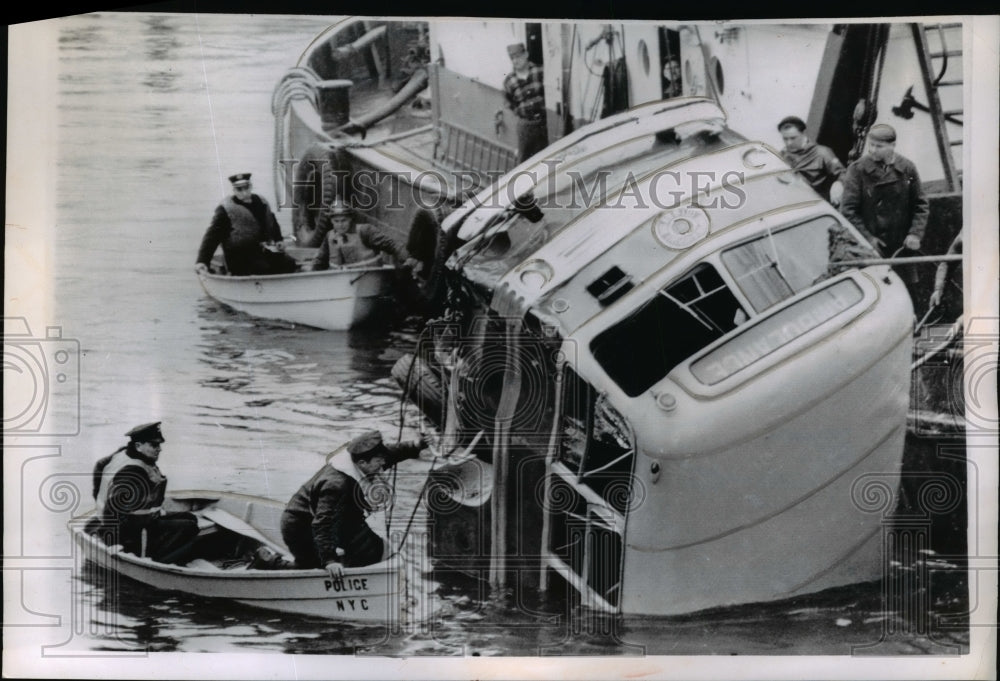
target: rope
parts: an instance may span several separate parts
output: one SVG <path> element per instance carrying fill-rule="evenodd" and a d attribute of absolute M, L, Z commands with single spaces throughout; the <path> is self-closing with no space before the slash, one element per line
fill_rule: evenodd
<path fill-rule="evenodd" d="M 399 415 L 399 426 L 396 441 L 398 445 L 402 440 L 402 434 L 405 422 L 405 405 L 411 384 L 411 380 L 419 355 L 415 353 L 414 358 L 409 367 L 400 400 Z M 398 555 L 401 550 L 409 531 L 427 485 L 437 459 L 434 459 L 414 506 L 398 547 L 390 557 Z M 393 499 L 396 495 L 397 468 L 394 465 L 391 484 Z M 390 537 L 393 505 L 386 519 L 386 534 Z M 420 348 L 428 329 L 426 325 L 417 338 L 416 347 Z"/>
<path fill-rule="evenodd" d="M 329 147 L 346 148 L 372 148 L 390 142 L 396 141 L 434 130 L 434 126 L 430 124 L 381 138 L 371 142 L 367 142 L 360 140 L 346 140 L 342 142 L 339 139 L 336 144 L 330 144 Z"/>
<path fill-rule="evenodd" d="M 294 67 L 287 71 L 276 86 L 272 94 L 271 107 L 275 120 L 275 130 L 273 146 L 274 185 L 275 197 L 281 197 L 283 193 L 279 181 L 280 174 L 277 170 L 281 161 L 287 131 L 285 121 L 292 101 L 296 99 L 308 99 L 314 106 L 318 106 L 318 96 L 316 85 L 320 79 L 316 72 L 308 67 Z M 277 208 L 280 211 L 281 203 L 276 198 Z"/>

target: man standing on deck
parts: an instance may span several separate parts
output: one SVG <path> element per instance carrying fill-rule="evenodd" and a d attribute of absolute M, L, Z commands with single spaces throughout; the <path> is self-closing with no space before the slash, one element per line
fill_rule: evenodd
<path fill-rule="evenodd" d="M 777 127 L 783 138 L 784 148 L 781 153 L 782 158 L 806 180 L 818 194 L 835 206 L 839 205 L 843 190 L 841 178 L 846 169 L 830 148 L 812 142 L 804 133 L 806 123 L 796 116 L 788 116 L 780 121 Z"/>
<path fill-rule="evenodd" d="M 292 496 L 283 513 L 281 523 L 282 539 L 294 557 L 294 564 L 290 564 L 269 549 L 258 549 L 252 568 L 277 569 L 287 568 L 310 569 L 323 567 L 336 577 L 341 575 L 343 567 L 360 567 L 376 563 L 388 558 L 389 543 L 369 525 L 367 518 L 377 510 L 381 502 L 388 502 L 388 488 L 379 486 L 381 472 L 406 459 L 418 457 L 420 452 L 429 445 L 423 438 L 416 443 L 385 446 L 380 432 L 372 430 L 364 433 L 350 441 L 344 450 L 337 453 Z"/>
<path fill-rule="evenodd" d="M 507 75 L 502 84 L 507 103 L 517 117 L 518 164 L 548 146 L 548 141 L 544 91 L 543 70 L 528 60 L 527 51 L 523 43 L 516 43 L 507 47 L 514 71 Z"/>
<path fill-rule="evenodd" d="M 217 247 L 221 244 L 229 273 L 237 276 L 293 273 L 298 268 L 295 260 L 283 252 L 283 239 L 280 227 L 275 216 L 265 200 L 252 192 L 251 173 L 240 173 L 229 177 L 234 193 L 225 199 L 216 209 L 209 227 L 206 231 L 199 249 L 195 268 L 197 272 L 206 272 Z"/>
<path fill-rule="evenodd" d="M 681 70 L 679 60 L 675 57 L 669 57 L 664 65 L 662 73 L 663 78 L 662 95 L 662 99 L 667 99 L 681 96 L 683 93 Z"/>
<path fill-rule="evenodd" d="M 867 154 L 851 164 L 843 177 L 844 189 L 840 211 L 884 256 L 892 257 L 902 248 L 912 251 L 919 250 L 926 229 L 929 207 L 916 167 L 912 162 L 895 152 L 896 132 L 887 124 L 873 125 L 868 134 Z"/>

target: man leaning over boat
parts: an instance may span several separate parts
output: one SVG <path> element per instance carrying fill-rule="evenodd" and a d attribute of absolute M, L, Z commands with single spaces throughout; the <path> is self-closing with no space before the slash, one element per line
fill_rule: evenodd
<path fill-rule="evenodd" d="M 311 270 L 323 270 L 347 267 L 375 267 L 385 263 L 383 253 L 389 256 L 397 262 L 404 262 L 408 257 L 404 248 L 377 226 L 369 224 L 354 225 L 353 210 L 338 197 L 320 220 L 319 227 L 327 232 L 311 264 Z"/>
<path fill-rule="evenodd" d="M 93 476 L 93 491 L 97 507 L 97 516 L 86 529 L 89 533 L 99 536 L 110 546 L 120 544 L 125 551 L 165 563 L 184 563 L 199 531 L 196 517 L 188 512 L 164 513 L 162 507 L 164 502 L 167 479 L 157 465 L 164 439 L 158 422 L 137 426 L 128 432 L 129 442 L 112 454 L 101 459 L 96 463 Z"/>
<path fill-rule="evenodd" d="M 292 273 L 298 268 L 295 260 L 283 252 L 283 239 L 280 226 L 265 199 L 252 192 L 251 173 L 239 173 L 229 177 L 234 193 L 223 200 L 214 212 L 211 222 L 204 235 L 198 253 L 195 270 L 200 273 L 208 271 L 211 260 L 217 248 L 221 245 L 229 274 L 237 276 L 279 274 Z"/>
<path fill-rule="evenodd" d="M 341 576 L 343 567 L 360 567 L 386 560 L 390 549 L 388 540 L 373 529 L 369 519 L 388 499 L 388 488 L 380 486 L 380 473 L 404 460 L 417 457 L 429 444 L 422 438 L 417 442 L 386 446 L 379 431 L 368 431 L 353 439 L 344 449 L 337 453 L 292 496 L 281 517 L 282 539 L 294 557 L 292 564 L 267 548 L 258 549 L 252 567 L 258 569 L 310 569 L 324 567 L 334 576 Z"/>

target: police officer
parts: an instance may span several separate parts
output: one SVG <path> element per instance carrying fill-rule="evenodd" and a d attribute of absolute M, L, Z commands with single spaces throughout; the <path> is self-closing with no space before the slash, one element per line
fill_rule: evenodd
<path fill-rule="evenodd" d="M 282 516 L 281 529 L 283 540 L 294 557 L 294 565 L 287 564 L 267 551 L 258 551 L 253 567 L 263 569 L 296 567 L 303 569 L 324 567 L 335 577 L 341 575 L 343 568 L 369 565 L 386 559 L 389 547 L 386 538 L 372 529 L 367 520 L 377 509 L 380 494 L 377 485 L 381 472 L 408 458 L 417 458 L 428 443 L 422 438 L 419 442 L 388 446 L 384 445 L 380 431 L 371 430 L 351 440 L 346 449 L 336 454 L 291 497 Z"/>
<path fill-rule="evenodd" d="M 225 199 L 216 209 L 210 224 L 205 233 L 198 253 L 195 268 L 197 272 L 205 272 L 218 246 L 222 246 L 229 273 L 236 276 L 292 273 L 298 268 L 295 260 L 283 252 L 283 239 L 280 227 L 266 200 L 252 192 L 251 173 L 239 173 L 229 177 L 234 193 Z"/>
<path fill-rule="evenodd" d="M 112 454 L 99 460 L 95 466 L 93 478 L 93 492 L 96 502 L 99 521 L 88 530 L 103 537 L 108 545 L 121 544 L 125 551 L 143 555 L 164 563 L 182 563 L 188 555 L 198 531 L 197 518 L 192 513 L 163 513 L 162 506 L 164 502 L 167 479 L 157 465 L 164 439 L 160 427 L 161 421 L 137 426 L 126 433 L 129 442 Z M 146 536 L 145 548 L 142 541 L 144 531 Z"/>

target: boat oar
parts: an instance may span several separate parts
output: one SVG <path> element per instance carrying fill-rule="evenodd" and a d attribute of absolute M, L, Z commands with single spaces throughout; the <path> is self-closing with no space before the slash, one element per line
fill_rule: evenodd
<path fill-rule="evenodd" d="M 258 530 L 238 517 L 223 509 L 215 507 L 200 509 L 196 513 L 222 527 L 236 533 L 256 540 L 283 555 L 287 557 L 287 550 L 266 537 Z"/>

